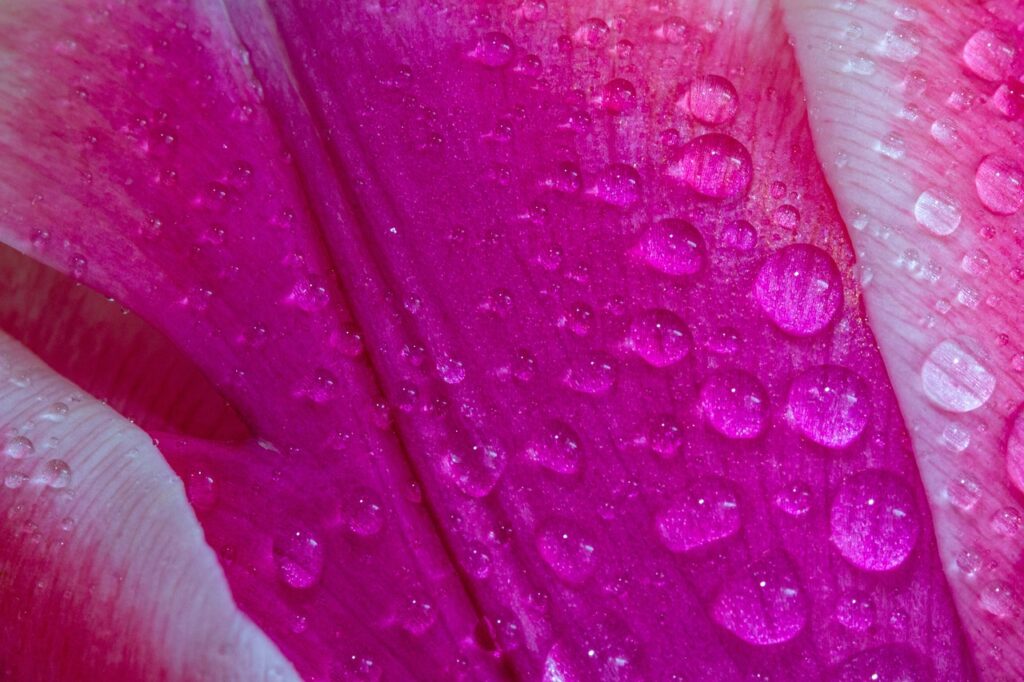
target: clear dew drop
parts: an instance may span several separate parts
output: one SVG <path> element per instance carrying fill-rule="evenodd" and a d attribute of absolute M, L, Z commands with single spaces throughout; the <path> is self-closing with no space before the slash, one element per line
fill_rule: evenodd
<path fill-rule="evenodd" d="M 513 57 L 514 47 L 511 38 L 502 32 L 490 32 L 483 35 L 469 54 L 470 58 L 486 66 L 493 68 L 500 68 L 509 64 Z"/>
<path fill-rule="evenodd" d="M 208 511 L 215 506 L 218 495 L 216 481 L 212 476 L 199 469 L 190 473 L 186 481 L 186 495 L 189 502 L 197 511 L 203 512 Z"/>
<path fill-rule="evenodd" d="M 309 530 L 297 530 L 275 540 L 273 551 L 279 578 L 287 585 L 295 589 L 309 589 L 317 584 L 322 573 L 324 561 L 324 550 L 319 538 Z"/>
<path fill-rule="evenodd" d="M 973 355 L 955 340 L 945 340 L 935 347 L 924 362 L 921 372 L 922 386 L 925 394 L 933 404 L 942 409 L 959 413 L 975 411 L 987 402 L 995 390 L 996 380 L 993 374 Z"/>
<path fill-rule="evenodd" d="M 758 238 L 757 232 L 753 225 L 747 221 L 743 220 L 740 220 L 731 222 L 722 228 L 720 243 L 727 248 L 742 252 L 749 251 L 756 246 Z"/>
<path fill-rule="evenodd" d="M 574 357 L 564 377 L 564 384 L 572 390 L 582 394 L 599 395 L 606 393 L 611 389 L 615 382 L 616 366 L 614 359 L 602 352 L 593 352 L 588 354 L 584 353 Z"/>
<path fill-rule="evenodd" d="M 66 418 L 70 410 L 67 404 L 63 402 L 55 402 L 45 409 L 40 416 L 40 419 L 51 422 L 61 422 Z"/>
<path fill-rule="evenodd" d="M 673 365 L 681 361 L 689 354 L 692 344 L 692 337 L 687 326 L 679 316 L 670 311 L 662 309 L 644 311 L 634 319 L 630 331 L 630 340 L 633 350 L 650 365 L 661 368 Z"/>
<path fill-rule="evenodd" d="M 1011 215 L 1017 213 L 1024 204 L 1024 170 L 1014 161 L 1000 154 L 992 154 L 983 158 L 976 169 L 975 178 L 975 189 L 982 204 L 991 212 L 998 215 Z"/>
<path fill-rule="evenodd" d="M 824 365 L 804 371 L 794 379 L 788 394 L 788 405 L 793 424 L 797 430 L 810 440 L 829 448 L 842 448 L 848 446 L 864 431 L 870 416 L 869 392 L 863 380 L 853 371 L 834 365 Z"/>
<path fill-rule="evenodd" d="M 1024 404 L 1015 411 L 1011 419 L 1006 448 L 1006 467 L 1010 478 L 1019 491 L 1024 492 Z"/>
<path fill-rule="evenodd" d="M 573 35 L 573 41 L 577 44 L 590 48 L 597 48 L 602 46 L 606 41 L 610 30 L 608 24 L 603 20 L 599 18 L 589 18 L 580 24 Z"/>
<path fill-rule="evenodd" d="M 673 157 L 667 170 L 669 176 L 704 196 L 719 199 L 733 199 L 745 195 L 749 188 L 753 177 L 753 163 L 749 152 L 745 146 L 733 137 L 719 133 L 710 133 L 688 140 Z"/>
<path fill-rule="evenodd" d="M 620 78 L 616 78 L 606 83 L 596 97 L 594 102 L 603 110 L 614 115 L 631 113 L 637 106 L 637 95 L 635 87 L 630 81 Z"/>
<path fill-rule="evenodd" d="M 465 495 L 476 498 L 484 497 L 492 491 L 505 469 L 507 458 L 504 450 L 497 446 L 488 444 L 476 444 L 466 450 L 450 451 L 442 460 L 442 467 L 445 473 Z"/>
<path fill-rule="evenodd" d="M 810 511 L 812 504 L 812 493 L 810 488 L 807 484 L 800 482 L 795 482 L 785 486 L 776 493 L 773 499 L 774 505 L 782 512 L 792 517 L 797 518 L 804 516 Z"/>
<path fill-rule="evenodd" d="M 35 451 L 35 447 L 32 441 L 28 438 L 24 436 L 13 436 L 7 440 L 4 446 L 3 451 L 6 456 L 12 459 L 22 459 L 32 455 Z"/>
<path fill-rule="evenodd" d="M 28 480 L 28 476 L 22 473 L 13 472 L 6 475 L 4 479 L 4 484 L 6 488 L 14 490 L 21 488 Z"/>
<path fill-rule="evenodd" d="M 571 584 L 580 584 L 591 576 L 596 568 L 595 544 L 586 533 L 567 522 L 557 522 L 546 527 L 537 535 L 536 542 L 537 551 L 542 559 L 560 579 Z"/>
<path fill-rule="evenodd" d="M 1017 535 L 1024 526 L 1024 517 L 1019 510 L 1012 507 L 1005 507 L 995 511 L 990 520 L 990 526 L 995 534 L 1000 537 L 1007 538 Z"/>
<path fill-rule="evenodd" d="M 732 121 L 738 110 L 738 94 L 732 83 L 726 78 L 716 75 L 704 75 L 689 82 L 676 104 L 678 109 L 709 125 L 718 125 Z"/>
<path fill-rule="evenodd" d="M 715 372 L 704 383 L 700 392 L 700 406 L 705 421 L 720 434 L 732 439 L 752 439 L 760 435 L 766 424 L 768 413 L 768 401 L 766 392 L 758 379 L 749 373 L 735 369 L 723 369 Z"/>
<path fill-rule="evenodd" d="M 884 646 L 866 650 L 851 656 L 841 663 L 829 679 L 839 682 L 926 682 L 932 678 L 926 667 L 917 655 L 903 645 L 882 645 Z"/>
<path fill-rule="evenodd" d="M 367 488 L 358 487 L 345 493 L 340 499 L 339 512 L 341 519 L 353 534 L 365 537 L 377 534 L 383 527 L 385 520 L 385 516 L 382 503 L 378 494 Z"/>
<path fill-rule="evenodd" d="M 770 555 L 750 565 L 744 573 L 733 578 L 725 584 L 715 599 L 712 608 L 712 616 L 716 623 L 744 641 L 754 645 L 767 646 L 789 641 L 798 635 L 806 626 L 808 605 L 802 587 L 789 559 L 780 553 Z"/>
<path fill-rule="evenodd" d="M 982 494 L 981 485 L 978 480 L 968 473 L 960 472 L 949 483 L 946 488 L 946 497 L 953 506 L 964 512 L 970 512 L 980 499 Z"/>
<path fill-rule="evenodd" d="M 853 592 L 844 595 L 839 599 L 835 607 L 834 616 L 837 622 L 847 629 L 854 632 L 864 632 L 875 624 L 877 615 L 874 603 L 866 594 L 859 592 Z"/>
<path fill-rule="evenodd" d="M 919 515 L 910 490 L 902 480 L 893 474 L 879 470 L 869 470 L 849 477 L 842 484 L 833 502 L 830 515 L 831 541 L 845 559 L 858 568 L 869 571 L 890 571 L 905 563 L 916 543 L 920 524 Z"/>
<path fill-rule="evenodd" d="M 1015 51 L 1013 47 L 994 32 L 983 28 L 971 35 L 965 43 L 962 52 L 964 62 L 973 74 L 987 81 L 993 82 L 1004 80 L 1009 73 L 1014 61 Z"/>
<path fill-rule="evenodd" d="M 568 475 L 576 473 L 579 468 L 582 449 L 579 435 L 569 426 L 561 422 L 552 422 L 546 426 L 538 436 L 529 442 L 524 452 L 527 458 L 556 473 Z"/>
<path fill-rule="evenodd" d="M 948 193 L 935 189 L 928 189 L 921 193 L 915 203 L 913 211 L 917 223 L 933 234 L 940 236 L 945 236 L 951 234 L 959 227 L 961 220 L 961 210 L 958 202 Z"/>
<path fill-rule="evenodd" d="M 52 489 L 62 489 L 67 487 L 71 482 L 71 468 L 65 461 L 58 459 L 51 459 L 45 463 L 38 477 L 39 482 L 45 486 Z"/>
<path fill-rule="evenodd" d="M 740 512 L 735 489 L 728 481 L 715 477 L 698 480 L 686 488 L 672 505 L 658 513 L 656 519 L 657 532 L 662 543 L 672 552 L 688 552 L 735 535 L 741 524 Z"/>
<path fill-rule="evenodd" d="M 1019 598 L 1010 584 L 1004 581 L 997 580 L 989 583 L 982 589 L 979 598 L 979 604 L 985 611 L 999 619 L 1008 619 L 1017 616 L 1020 611 L 1020 603 Z"/>
<path fill-rule="evenodd" d="M 437 621 L 438 615 L 432 603 L 422 597 L 410 597 L 398 612 L 398 619 L 401 627 L 414 636 L 421 636 L 427 633 Z"/>
<path fill-rule="evenodd" d="M 662 273 L 680 276 L 697 274 L 704 266 L 706 255 L 706 244 L 700 232 L 689 222 L 679 219 L 665 219 L 658 222 L 645 232 L 638 246 L 639 254 L 650 267 Z"/>
<path fill-rule="evenodd" d="M 651 449 L 662 458 L 667 459 L 675 457 L 683 445 L 685 439 L 682 426 L 676 418 L 671 415 L 661 415 L 653 418 L 648 434 L 648 442 Z"/>
<path fill-rule="evenodd" d="M 901 26 L 896 28 L 888 30 L 877 46 L 877 50 L 880 55 L 887 59 L 901 63 L 909 62 L 921 53 L 920 37 L 915 30 L 906 26 Z"/>
<path fill-rule="evenodd" d="M 794 244 L 776 251 L 767 258 L 757 275 L 754 286 L 754 297 L 763 311 L 782 331 L 797 336 L 810 336 L 823 330 L 831 324 L 840 310 L 843 300 L 843 291 L 840 273 L 833 259 L 822 249 L 806 244 Z"/>
<path fill-rule="evenodd" d="M 611 164 L 600 173 L 595 180 L 593 185 L 588 188 L 587 193 L 591 196 L 609 205 L 624 209 L 631 207 L 640 199 L 641 191 L 641 179 L 639 174 L 633 167 L 626 164 Z"/>

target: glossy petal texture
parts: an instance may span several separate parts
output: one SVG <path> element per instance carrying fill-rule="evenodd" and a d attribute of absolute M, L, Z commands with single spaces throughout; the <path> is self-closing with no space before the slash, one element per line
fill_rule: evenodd
<path fill-rule="evenodd" d="M 774 4 L 694 7 L 684 16 L 631 3 L 555 8 L 539 0 L 487 6 L 392 1 L 360 3 L 160 3 L 138 7 L 79 7 L 53 18 L 23 7 L 5 21 L 3 86 L 11 112 L 0 119 L 0 143 L 14 161 L 0 169 L 4 241 L 114 297 L 164 334 L 211 379 L 262 444 L 226 444 L 192 434 L 161 437 L 161 450 L 184 475 L 200 464 L 192 499 L 240 605 L 308 678 L 569 680 L 821 678 L 827 669 L 851 680 L 873 667 L 943 680 L 971 679 L 974 673 L 939 559 L 910 443 L 863 309 L 850 244 L 815 154 L 794 54 Z M 737 107 L 687 95 L 695 77 L 726 74 Z M 856 593 L 878 610 L 875 625 L 850 629 L 838 614 Z M 808 387 L 797 379 L 823 367 L 839 368 Z M 855 542 L 863 528 L 881 528 L 868 547 Z M 1009 207 L 1013 192 L 997 191 L 990 200 Z M 869 416 L 849 404 L 851 394 L 870 405 Z"/>

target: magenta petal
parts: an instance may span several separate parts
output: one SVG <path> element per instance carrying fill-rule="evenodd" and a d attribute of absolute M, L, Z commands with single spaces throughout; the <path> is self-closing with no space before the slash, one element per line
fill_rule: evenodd
<path fill-rule="evenodd" d="M 199 366 L 237 409 L 260 442 L 229 445 L 167 434 L 159 444 L 184 478 L 240 604 L 308 678 L 465 679 L 820 679 L 828 669 L 855 680 L 865 666 L 912 667 L 921 679 L 969 680 L 974 674 L 938 558 L 925 498 L 902 419 L 858 297 L 850 245 L 812 148 L 801 84 L 779 15 L 767 6 L 740 17 L 673 16 L 623 5 L 602 30 L 590 11 L 529 0 L 515 9 L 405 2 L 160 4 L 154 9 L 77 10 L 46 25 L 46 40 L 7 37 L 20 61 L 10 77 L 24 90 L 3 147 L 16 161 L 0 171 L 4 240 L 113 296 L 158 328 Z M 870 406 L 870 415 L 813 396 L 804 373 L 835 366 Z M 678 90 L 705 74 L 727 74 L 737 107 Z M 843 610 L 851 594 L 866 595 L 879 613 L 871 626 L 850 629 Z M 876 483 L 888 504 L 867 514 L 860 503 Z M 867 550 L 853 545 L 853 532 L 884 528 Z M 710 512 L 691 486 L 712 481 Z"/>

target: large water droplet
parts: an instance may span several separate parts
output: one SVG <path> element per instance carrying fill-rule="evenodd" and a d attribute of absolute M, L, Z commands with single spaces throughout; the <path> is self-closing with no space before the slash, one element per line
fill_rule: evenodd
<path fill-rule="evenodd" d="M 974 33 L 966 42 L 961 53 L 965 63 L 972 73 L 985 80 L 993 82 L 1005 79 L 1011 69 L 1015 55 L 1015 49 L 1000 37 L 990 30 L 982 29 Z"/>
<path fill-rule="evenodd" d="M 788 402 L 794 426 L 805 436 L 816 443 L 831 448 L 843 448 L 850 444 L 862 433 L 868 422 L 870 411 L 867 386 L 857 374 L 843 367 L 832 365 L 810 368 L 796 377 L 789 390 Z"/>
<path fill-rule="evenodd" d="M 693 275 L 702 269 L 706 255 L 706 247 L 704 239 L 698 230 L 688 222 L 678 219 L 664 219 L 652 226 L 643 236 L 638 247 L 639 253 L 651 267 L 666 274 L 675 275 Z"/>
<path fill-rule="evenodd" d="M 581 443 L 578 434 L 567 425 L 561 422 L 553 422 L 544 428 L 542 433 L 530 442 L 525 449 L 525 454 L 529 459 L 538 463 L 550 470 L 562 474 L 572 474 L 578 471 L 581 448 Z"/>
<path fill-rule="evenodd" d="M 901 645 L 885 645 L 855 654 L 844 661 L 836 670 L 831 679 L 837 682 L 925 682 L 931 679 L 923 662 L 912 651 Z"/>
<path fill-rule="evenodd" d="M 593 185 L 587 190 L 588 194 L 607 204 L 621 208 L 628 208 L 639 200 L 641 189 L 641 179 L 637 171 L 631 166 L 624 164 L 610 164 L 596 179 Z"/>
<path fill-rule="evenodd" d="M 490 493 L 503 473 L 507 459 L 504 451 L 499 447 L 493 445 L 477 444 L 466 450 L 452 451 L 441 461 L 444 471 L 464 494 L 475 498 L 483 497 Z"/>
<path fill-rule="evenodd" d="M 766 392 L 758 379 L 746 372 L 735 369 L 722 369 L 711 375 L 702 386 L 700 393 L 700 402 L 704 419 L 719 433 L 732 439 L 749 439 L 756 438 L 764 428 L 768 411 L 768 404 Z"/>
<path fill-rule="evenodd" d="M 961 413 L 976 410 L 986 403 L 995 390 L 996 380 L 993 374 L 976 358 L 955 341 L 946 340 L 936 346 L 925 361 L 921 369 L 922 386 L 926 396 L 936 405 L 945 410 Z"/>
<path fill-rule="evenodd" d="M 596 567 L 595 547 L 588 535 L 568 522 L 559 522 L 546 527 L 537 536 L 536 545 L 540 556 L 559 578 L 569 583 L 576 584 L 581 583 L 591 576 Z"/>
<path fill-rule="evenodd" d="M 958 202 L 950 195 L 940 190 L 930 189 L 921 193 L 914 206 L 914 215 L 917 222 L 923 227 L 934 234 L 944 236 L 951 234 L 958 228 L 961 220 L 961 212 Z"/>
<path fill-rule="evenodd" d="M 726 480 L 714 477 L 699 480 L 687 487 L 673 504 L 658 514 L 656 520 L 657 531 L 663 544 L 673 552 L 687 552 L 734 535 L 738 531 L 741 522 L 737 498 L 733 486 Z"/>
<path fill-rule="evenodd" d="M 304 530 L 296 530 L 274 542 L 274 556 L 278 569 L 278 575 L 284 583 L 295 589 L 307 589 L 313 587 L 319 580 L 323 569 L 324 559 L 323 545 L 314 533 Z"/>
<path fill-rule="evenodd" d="M 833 502 L 830 518 L 832 542 L 844 558 L 856 567 L 871 571 L 889 571 L 903 564 L 915 546 L 919 530 L 919 516 L 910 490 L 902 480 L 893 474 L 879 470 L 870 470 L 849 477 L 842 484 Z"/>
<path fill-rule="evenodd" d="M 698 120 L 711 125 L 727 123 L 734 118 L 738 107 L 738 94 L 732 83 L 725 78 L 715 75 L 707 75 L 696 78 L 690 82 L 676 104 L 678 108 L 688 113 Z"/>
<path fill-rule="evenodd" d="M 718 624 L 750 644 L 765 646 L 789 641 L 798 635 L 804 628 L 807 618 L 807 605 L 803 590 L 788 558 L 781 553 L 773 554 L 750 565 L 744 574 L 734 578 L 723 587 L 716 598 L 712 610 L 712 616 Z"/>
<path fill-rule="evenodd" d="M 796 244 L 782 248 L 768 257 L 758 273 L 754 287 L 754 296 L 759 305 L 772 321 L 783 331 L 798 336 L 809 336 L 822 331 L 834 320 L 842 304 L 843 296 L 841 277 L 836 264 L 828 254 L 820 248 L 806 244 Z"/>
<path fill-rule="evenodd" d="M 746 193 L 751 183 L 753 172 L 752 160 L 748 149 L 733 137 L 718 133 L 709 133 L 690 140 L 684 144 L 672 160 L 667 170 L 669 176 L 683 183 L 704 196 L 721 199 L 739 197 Z"/>
<path fill-rule="evenodd" d="M 692 338 L 688 328 L 679 316 L 667 310 L 655 309 L 640 314 L 632 323 L 630 337 L 632 347 L 637 354 L 654 367 L 665 367 L 678 363 L 689 354 L 692 343 Z"/>
<path fill-rule="evenodd" d="M 976 169 L 975 186 L 979 199 L 988 210 L 999 215 L 1011 215 L 1017 213 L 1024 204 L 1024 172 L 1018 164 L 1010 159 L 999 154 L 992 154 L 983 158 Z"/>

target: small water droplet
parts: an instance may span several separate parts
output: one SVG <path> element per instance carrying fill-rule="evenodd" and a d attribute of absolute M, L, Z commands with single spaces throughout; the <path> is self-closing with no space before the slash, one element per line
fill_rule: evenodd
<path fill-rule="evenodd" d="M 13 472 L 6 475 L 4 479 L 4 485 L 9 489 L 15 490 L 21 488 L 28 481 L 28 477 L 22 473 Z"/>
<path fill-rule="evenodd" d="M 215 480 L 212 476 L 200 470 L 190 472 L 186 484 L 186 494 L 188 500 L 197 511 L 208 511 L 215 506 L 217 498 L 217 489 Z"/>
<path fill-rule="evenodd" d="M 724 247 L 733 249 L 737 251 L 748 251 L 752 249 L 756 246 L 758 237 L 756 229 L 747 221 L 741 220 L 731 222 L 722 228 L 721 243 Z"/>
<path fill-rule="evenodd" d="M 676 103 L 677 108 L 689 114 L 699 121 L 711 125 L 726 124 L 735 117 L 738 107 L 738 95 L 736 89 L 728 79 L 715 75 L 706 75 L 694 79 L 687 85 L 684 92 Z"/>
<path fill-rule="evenodd" d="M 1024 524 L 1024 517 L 1019 510 L 1012 507 L 1004 507 L 993 513 L 990 523 L 992 529 L 998 536 L 1006 538 L 1014 536 L 1018 534 Z"/>
<path fill-rule="evenodd" d="M 1016 593 L 1008 583 L 1003 581 L 994 581 L 989 583 L 982 589 L 979 599 L 979 603 L 983 609 L 997 618 L 1004 619 L 1015 617 L 1020 609 L 1019 599 Z"/>
<path fill-rule="evenodd" d="M 959 204 L 952 196 L 942 190 L 930 189 L 921 193 L 914 206 L 914 216 L 919 225 L 936 235 L 945 236 L 953 233 L 961 223 L 961 212 Z"/>
<path fill-rule="evenodd" d="M 945 340 L 936 346 L 925 361 L 921 371 L 922 386 L 926 396 L 939 408 L 953 412 L 962 413 L 973 411 L 984 405 L 993 394 L 996 384 L 996 379 L 980 361 L 954 340 Z"/>
<path fill-rule="evenodd" d="M 589 48 L 596 48 L 601 46 L 606 40 L 609 32 L 609 28 L 606 22 L 599 18 L 589 18 L 580 24 L 573 35 L 574 42 Z"/>
<path fill-rule="evenodd" d="M 665 219 L 656 223 L 644 234 L 638 247 L 639 252 L 650 267 L 669 275 L 691 275 L 700 271 L 703 267 L 706 256 L 706 248 L 704 239 L 698 230 L 686 221 L 677 219 Z"/>
<path fill-rule="evenodd" d="M 509 64 L 513 56 L 514 49 L 512 41 L 507 34 L 499 32 L 490 32 L 483 35 L 469 55 L 469 57 L 486 66 L 494 68 L 500 68 Z"/>
<path fill-rule="evenodd" d="M 24 436 L 15 436 L 8 439 L 4 447 L 4 454 L 13 459 L 22 459 L 31 455 L 35 452 L 35 447 L 32 441 L 28 438 Z"/>
<path fill-rule="evenodd" d="M 577 433 L 569 426 L 561 422 L 552 422 L 543 429 L 541 434 L 529 442 L 525 450 L 526 457 L 552 471 L 557 473 L 569 475 L 577 472 L 581 453 L 581 442 Z"/>
<path fill-rule="evenodd" d="M 982 492 L 980 483 L 974 477 L 967 473 L 961 472 L 954 477 L 947 486 L 946 491 L 946 495 L 951 504 L 962 511 L 969 512 L 977 503 L 981 496 Z"/>
<path fill-rule="evenodd" d="M 763 264 L 756 278 L 754 288 L 755 299 L 766 314 L 782 331 L 798 336 L 808 336 L 818 333 L 830 325 L 839 311 L 843 301 L 843 291 L 840 273 L 833 259 L 822 249 L 806 244 L 794 244 L 783 248 L 770 255 Z"/>
<path fill-rule="evenodd" d="M 402 628 L 414 636 L 422 636 L 437 622 L 436 610 L 430 602 L 421 597 L 413 597 L 406 602 L 399 613 L 399 620 Z"/>
<path fill-rule="evenodd" d="M 690 352 L 692 340 L 688 327 L 678 315 L 663 309 L 647 310 L 635 318 L 631 326 L 630 339 L 633 350 L 653 367 L 665 367 L 673 365 L 684 359 Z"/>
<path fill-rule="evenodd" d="M 679 450 L 684 445 L 684 436 L 682 427 L 677 419 L 670 415 L 662 415 L 654 418 L 648 433 L 648 439 L 651 449 L 661 457 L 667 459 L 675 457 Z"/>
<path fill-rule="evenodd" d="M 843 448 L 853 442 L 863 431 L 867 424 L 870 414 L 867 386 L 860 377 L 848 369 L 834 365 L 825 365 L 806 370 L 794 379 L 788 394 L 788 403 L 794 426 L 805 436 L 818 444 L 831 448 Z"/>
<path fill-rule="evenodd" d="M 875 624 L 876 618 L 876 612 L 875 605 L 866 594 L 859 592 L 854 592 L 842 596 L 837 603 L 835 611 L 835 619 L 846 628 L 854 632 L 863 632 Z"/>
<path fill-rule="evenodd" d="M 657 514 L 656 524 L 659 537 L 664 545 L 673 552 L 688 552 L 732 536 L 738 531 L 741 522 L 736 493 L 732 485 L 726 480 L 715 477 L 698 480 L 687 487 L 673 504 Z"/>
<path fill-rule="evenodd" d="M 885 645 L 860 652 L 846 659 L 837 669 L 829 679 L 839 682 L 926 682 L 932 678 L 917 655 L 903 645 Z"/>
<path fill-rule="evenodd" d="M 559 578 L 571 584 L 579 584 L 588 579 L 596 568 L 595 545 L 586 533 L 567 522 L 557 522 L 546 527 L 538 534 L 536 544 L 539 555 Z"/>
<path fill-rule="evenodd" d="M 492 445 L 476 444 L 467 450 L 451 451 L 442 461 L 442 467 L 448 476 L 464 494 L 476 498 L 484 497 L 492 491 L 504 471 L 507 459 L 504 451 L 499 447 Z"/>
<path fill-rule="evenodd" d="M 718 133 L 710 133 L 689 140 L 673 157 L 667 169 L 668 175 L 706 197 L 722 199 L 731 199 L 745 195 L 750 186 L 753 175 L 753 163 L 748 149 L 733 137 Z"/>
<path fill-rule="evenodd" d="M 342 496 L 339 506 L 339 512 L 341 519 L 354 534 L 365 537 L 374 535 L 382 529 L 385 519 L 384 512 L 380 498 L 377 493 L 367 488 L 355 488 Z"/>
<path fill-rule="evenodd" d="M 743 574 L 735 577 L 725 584 L 715 599 L 712 608 L 712 616 L 717 623 L 741 639 L 751 644 L 762 646 L 777 644 L 791 640 L 803 630 L 807 619 L 807 602 L 798 578 L 788 558 L 780 553 L 770 555 L 750 565 Z"/>
<path fill-rule="evenodd" d="M 54 489 L 62 489 L 67 487 L 71 481 L 71 470 L 69 465 L 65 461 L 58 459 L 52 459 L 45 463 L 39 477 L 40 482 L 47 487 Z"/>
<path fill-rule="evenodd" d="M 323 569 L 324 559 L 324 550 L 319 538 L 309 530 L 296 530 L 276 540 L 274 544 L 274 556 L 280 579 L 289 586 L 296 589 L 309 589 L 319 581 Z"/>
<path fill-rule="evenodd" d="M 773 500 L 776 507 L 786 514 L 795 518 L 804 516 L 811 510 L 812 494 L 808 485 L 801 482 L 796 482 L 786 486 L 777 492 Z"/>
<path fill-rule="evenodd" d="M 593 395 L 598 395 L 608 392 L 614 384 L 616 371 L 615 361 L 607 354 L 600 352 L 594 352 L 576 355 L 572 360 L 570 367 L 564 377 L 565 385 L 576 392 Z"/>
<path fill-rule="evenodd" d="M 45 409 L 40 416 L 40 419 L 51 422 L 61 422 L 66 418 L 69 412 L 69 408 L 67 404 L 63 402 L 55 402 Z"/>
<path fill-rule="evenodd" d="M 731 439 L 750 439 L 758 437 L 765 426 L 768 414 L 767 396 L 761 383 L 752 375 L 741 370 L 727 368 L 715 372 L 704 383 L 700 392 L 700 404 L 704 419 L 719 433 Z"/>
<path fill-rule="evenodd" d="M 842 483 L 833 503 L 830 516 L 831 540 L 842 556 L 855 566 L 867 571 L 889 571 L 903 564 L 915 546 L 919 530 L 919 518 L 912 494 L 906 484 L 893 474 L 879 470 L 869 470 L 849 477 Z"/>
<path fill-rule="evenodd" d="M 616 78 L 605 84 L 595 99 L 595 103 L 602 109 L 611 114 L 625 114 L 634 110 L 637 105 L 637 95 L 635 87 L 630 81 L 620 78 Z"/>
<path fill-rule="evenodd" d="M 631 207 L 640 199 L 641 185 L 641 179 L 637 171 L 631 166 L 624 164 L 611 164 L 598 176 L 593 185 L 587 190 L 588 194 L 603 202 L 623 209 Z"/>

